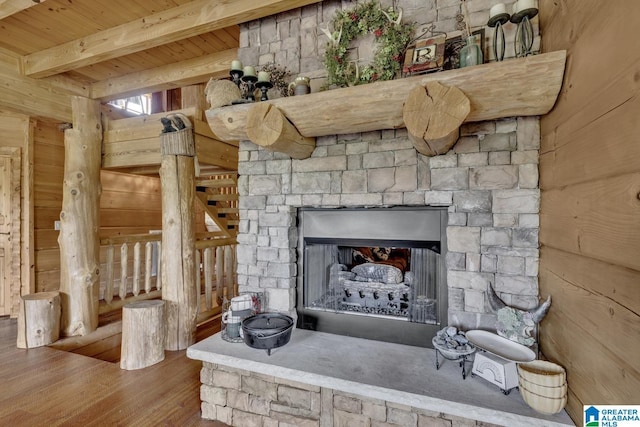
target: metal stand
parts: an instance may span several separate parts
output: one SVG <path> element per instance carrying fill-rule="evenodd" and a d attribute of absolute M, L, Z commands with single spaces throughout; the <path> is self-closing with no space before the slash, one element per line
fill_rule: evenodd
<path fill-rule="evenodd" d="M 504 59 L 505 51 L 505 40 L 504 31 L 502 26 L 509 21 L 510 16 L 507 12 L 502 14 L 496 15 L 490 18 L 487 25 L 494 28 L 493 47 L 495 57 L 496 61 L 501 61 Z"/>
<path fill-rule="evenodd" d="M 517 24 L 517 26 L 514 43 L 514 48 L 516 57 L 524 57 L 532 54 L 531 49 L 532 49 L 534 36 L 533 32 L 533 28 L 530 20 L 538 14 L 538 8 L 529 8 L 516 13 L 511 16 L 510 21 Z"/>
<path fill-rule="evenodd" d="M 254 89 L 255 91 L 255 84 L 257 80 L 257 76 L 250 76 L 245 75 L 241 79 L 247 86 L 247 92 L 246 99 L 250 102 L 255 102 Z"/>
<path fill-rule="evenodd" d="M 466 365 L 466 361 L 473 361 L 467 358 L 472 354 L 475 349 L 469 353 L 461 354 L 455 359 L 447 357 L 442 354 L 438 348 L 434 348 L 436 351 L 436 368 L 438 371 L 441 365 L 438 355 L 440 354 L 443 358 L 443 361 L 448 360 L 459 361 L 459 365 L 462 369 L 462 376 L 463 380 L 466 379 L 467 374 Z"/>
<path fill-rule="evenodd" d="M 241 80 L 241 78 L 243 75 L 244 74 L 242 70 L 231 70 L 230 73 L 233 82 L 240 88 Z"/>
<path fill-rule="evenodd" d="M 269 89 L 273 87 L 273 85 L 271 82 L 263 81 L 259 81 L 256 83 L 256 87 L 261 90 L 261 96 L 260 100 L 263 101 L 269 100 L 268 99 L 267 93 Z"/>

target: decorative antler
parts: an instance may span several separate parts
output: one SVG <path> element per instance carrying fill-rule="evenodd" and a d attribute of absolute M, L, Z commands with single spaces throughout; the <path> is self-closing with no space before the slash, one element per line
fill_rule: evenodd
<path fill-rule="evenodd" d="M 349 87 L 357 85 L 357 83 L 359 80 L 360 79 L 359 74 L 359 70 L 358 61 L 356 60 L 351 60 L 353 61 L 349 61 L 349 63 L 354 65 L 355 71 L 355 77 L 353 80 L 347 81 L 347 84 Z"/>
<path fill-rule="evenodd" d="M 341 27 L 337 36 L 338 37 L 334 37 L 333 35 L 328 29 L 322 28 L 321 29 L 324 33 L 330 39 L 330 43 L 336 46 L 340 43 L 340 41 L 342 33 L 342 27 Z"/>
<path fill-rule="evenodd" d="M 397 19 L 395 20 L 392 19 L 389 13 L 388 13 L 383 10 L 381 10 L 381 11 L 389 21 L 391 23 L 395 25 L 400 25 L 400 23 L 402 19 L 403 12 L 402 8 L 397 8 L 399 9 L 399 13 Z"/>

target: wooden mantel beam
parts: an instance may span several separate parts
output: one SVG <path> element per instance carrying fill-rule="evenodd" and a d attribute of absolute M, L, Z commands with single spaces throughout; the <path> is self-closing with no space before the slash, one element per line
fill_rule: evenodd
<path fill-rule="evenodd" d="M 411 90 L 417 86 L 424 86 L 429 82 L 437 81 L 446 86 L 456 86 L 470 99 L 470 112 L 464 121 L 469 122 L 489 120 L 505 117 L 543 115 L 550 111 L 555 103 L 562 84 L 566 58 L 566 50 L 453 70 L 358 86 L 266 101 L 276 106 L 293 125 L 303 137 L 313 137 L 406 127 L 403 118 L 403 106 Z M 207 110 L 207 119 L 212 130 L 219 139 L 229 142 L 249 139 L 246 132 L 248 111 L 252 104 L 241 104 Z"/>
<path fill-rule="evenodd" d="M 209 78 L 218 79 L 229 76 L 229 63 L 237 57 L 237 49 L 229 49 L 189 60 L 179 62 L 97 82 L 90 86 L 91 98 L 107 101 L 139 94 L 159 91 L 181 87 L 189 86 L 194 84 L 207 82 Z"/>
<path fill-rule="evenodd" d="M 241 23 L 272 15 L 288 10 L 319 2 L 321 0 L 264 0 L 257 2 L 253 0 L 213 1 L 209 0 L 194 0 L 171 9 L 111 28 L 56 46 L 26 55 L 23 60 L 25 75 L 36 78 L 44 77 L 97 63 L 136 52 Z"/>

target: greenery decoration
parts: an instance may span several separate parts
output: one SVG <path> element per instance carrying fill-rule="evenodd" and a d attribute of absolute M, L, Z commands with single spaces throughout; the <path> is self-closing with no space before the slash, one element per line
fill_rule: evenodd
<path fill-rule="evenodd" d="M 385 12 L 375 0 L 357 5 L 354 9 L 338 11 L 332 22 L 333 33 L 323 30 L 330 38 L 325 52 L 324 61 L 328 74 L 328 84 L 342 87 L 368 83 L 379 80 L 392 80 L 401 69 L 404 53 L 410 41 L 414 28 L 414 23 L 401 23 L 402 14 L 389 7 Z M 348 60 L 346 56 L 350 43 L 358 37 L 369 34 L 373 34 L 379 46 L 371 64 L 361 69 L 357 66 L 357 62 Z"/>

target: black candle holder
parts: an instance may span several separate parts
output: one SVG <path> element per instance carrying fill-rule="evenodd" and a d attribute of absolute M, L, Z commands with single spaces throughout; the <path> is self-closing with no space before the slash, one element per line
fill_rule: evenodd
<path fill-rule="evenodd" d="M 255 102 L 254 89 L 255 91 L 255 84 L 257 81 L 257 76 L 245 75 L 241 77 L 241 81 L 245 83 L 247 87 L 247 91 L 246 98 L 249 102 Z"/>
<path fill-rule="evenodd" d="M 527 8 L 511 15 L 510 21 L 517 24 L 516 32 L 514 42 L 514 48 L 516 57 L 524 57 L 532 54 L 533 38 L 534 38 L 533 27 L 530 20 L 538 14 L 538 8 Z"/>
<path fill-rule="evenodd" d="M 244 74 L 242 70 L 236 70 L 232 69 L 230 72 L 230 76 L 232 77 L 232 81 L 240 88 L 241 80 L 241 78 Z"/>
<path fill-rule="evenodd" d="M 487 24 L 490 27 L 494 28 L 493 47 L 495 57 L 496 61 L 501 61 L 504 59 L 505 51 L 505 40 L 504 31 L 502 27 L 505 23 L 509 22 L 511 16 L 507 13 L 501 13 L 490 18 Z"/>
<path fill-rule="evenodd" d="M 268 100 L 267 91 L 274 86 L 273 85 L 272 83 L 268 81 L 259 81 L 256 83 L 256 87 L 261 90 L 262 95 L 260 101 L 264 101 Z"/>

